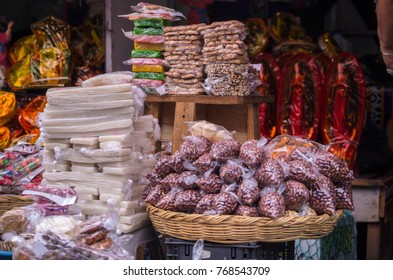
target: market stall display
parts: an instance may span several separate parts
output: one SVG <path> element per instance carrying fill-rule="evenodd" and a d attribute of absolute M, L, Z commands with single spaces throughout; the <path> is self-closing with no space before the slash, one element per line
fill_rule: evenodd
<path fill-rule="evenodd" d="M 75 87 L 60 89 L 48 89 L 47 94 L 48 103 L 42 115 L 42 126 L 41 130 L 45 138 L 44 163 L 46 169 L 43 175 L 43 185 L 50 187 L 74 187 L 79 198 L 82 214 L 89 216 L 105 213 L 108 207 L 107 200 L 113 200 L 118 202 L 118 213 L 120 217 L 119 231 L 130 232 L 145 225 L 147 221 L 147 216 L 139 202 L 139 196 L 145 185 L 142 173 L 156 162 L 151 154 L 154 150 L 153 135 L 155 128 L 153 116 L 139 116 L 144 94 L 140 92 L 129 83 L 124 83 L 113 85 L 104 85 L 89 87 Z M 116 77 L 121 80 L 124 74 L 120 73 Z M 95 83 L 99 84 L 98 77 L 93 78 Z M 88 80 L 83 84 L 88 85 Z"/>

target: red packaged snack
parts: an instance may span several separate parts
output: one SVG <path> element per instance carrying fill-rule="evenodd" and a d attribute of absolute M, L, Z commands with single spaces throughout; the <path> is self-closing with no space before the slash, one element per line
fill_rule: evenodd
<path fill-rule="evenodd" d="M 312 54 L 299 53 L 290 58 L 285 64 L 281 74 L 280 78 L 277 102 L 277 134 L 286 134 L 303 137 L 314 140 L 316 139 L 318 132 L 318 126 L 320 114 L 321 89 L 321 76 Z"/>
<path fill-rule="evenodd" d="M 277 63 L 275 59 L 271 54 L 267 53 L 260 53 L 252 58 L 254 70 L 255 68 L 257 72 L 257 76 L 261 82 L 261 85 L 257 89 L 259 93 L 263 96 L 270 95 L 277 97 L 279 76 L 280 76 L 280 70 Z M 275 102 L 271 103 L 264 103 L 259 105 L 259 111 L 260 129 L 261 137 L 265 137 L 269 139 L 274 137 L 276 132 L 276 104 L 277 98 L 275 98 Z"/>
<path fill-rule="evenodd" d="M 356 156 L 356 151 L 360 138 L 365 119 L 365 114 L 366 94 L 364 77 L 358 61 L 352 54 L 346 53 L 341 53 L 334 58 L 332 63 L 326 72 L 325 79 L 326 86 L 322 102 L 321 128 L 322 132 L 323 142 L 330 145 L 329 151 L 335 154 L 352 166 Z"/>

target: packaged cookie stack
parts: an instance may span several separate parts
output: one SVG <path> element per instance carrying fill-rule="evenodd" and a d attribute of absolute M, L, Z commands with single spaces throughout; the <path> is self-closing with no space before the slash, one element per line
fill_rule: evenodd
<path fill-rule="evenodd" d="M 238 95 L 242 96 L 249 95 L 251 91 L 249 80 L 249 70 L 246 44 L 242 41 L 246 38 L 246 32 L 245 25 L 238 21 L 234 21 L 215 22 L 210 25 L 197 29 L 203 34 L 204 44 L 202 51 L 203 55 L 203 62 L 205 65 L 205 71 L 207 78 L 205 82 L 205 86 L 209 94 L 216 95 Z"/>
<path fill-rule="evenodd" d="M 202 85 L 204 78 L 202 55 L 201 51 L 203 46 L 203 38 L 198 30 L 199 27 L 205 26 L 205 23 L 185 26 L 167 27 L 164 28 L 165 41 L 164 54 L 165 62 L 170 69 L 165 73 L 166 77 L 167 91 L 168 94 L 204 94 L 204 89 Z"/>
<path fill-rule="evenodd" d="M 131 59 L 123 63 L 132 65 L 132 70 L 135 74 L 134 85 L 141 87 L 146 93 L 157 94 L 165 94 L 162 53 L 164 46 L 164 26 L 169 25 L 171 21 L 179 19 L 179 17 L 184 17 L 180 12 L 161 6 L 141 2 L 135 6 L 131 6 L 132 14 L 120 16 L 125 17 L 134 22 L 134 30 L 130 32 L 124 32 L 126 37 L 134 41 L 134 48 L 131 53 Z"/>
<path fill-rule="evenodd" d="M 129 82 L 123 84 L 89 87 L 77 87 L 58 89 L 48 89 L 47 94 L 48 102 L 41 119 L 42 125 L 41 130 L 45 138 L 44 164 L 46 168 L 43 184 L 49 187 L 74 187 L 78 195 L 78 200 L 83 214 L 87 216 L 102 214 L 108 212 L 108 200 L 116 201 L 117 212 L 120 216 L 119 229 L 123 232 L 130 232 L 145 225 L 148 221 L 148 217 L 145 212 L 145 208 L 140 206 L 139 201 L 140 194 L 145 186 L 142 174 L 147 169 L 155 164 L 154 158 L 146 153 L 154 151 L 153 138 L 154 125 L 152 116 L 142 116 L 135 119 L 133 114 L 136 110 L 134 103 L 135 90 Z M 141 135 L 143 141 L 137 141 Z"/>

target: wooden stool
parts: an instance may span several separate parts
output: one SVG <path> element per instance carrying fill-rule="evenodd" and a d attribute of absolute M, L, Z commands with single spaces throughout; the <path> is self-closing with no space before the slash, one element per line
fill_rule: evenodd
<path fill-rule="evenodd" d="M 187 123 L 198 120 L 206 120 L 215 124 L 224 126 L 227 129 L 236 131 L 234 138 L 240 142 L 250 139 L 260 139 L 259 114 L 259 103 L 266 103 L 274 101 L 274 96 L 220 96 L 198 95 L 173 95 L 155 96 L 149 95 L 145 100 L 148 104 L 148 112 L 158 119 L 162 130 L 162 135 L 161 140 L 172 141 L 172 153 L 178 149 L 183 141 L 182 137 L 189 134 L 188 130 Z M 169 134 L 172 136 L 170 140 Z"/>
<path fill-rule="evenodd" d="M 353 191 L 353 198 L 355 210 L 353 212 L 356 222 L 360 222 L 367 223 L 366 259 L 391 259 L 393 256 L 393 237 L 391 233 L 387 234 L 385 232 L 387 229 L 390 233 L 393 228 L 393 170 L 382 176 L 375 176 L 367 178 L 360 178 L 352 181 Z"/>

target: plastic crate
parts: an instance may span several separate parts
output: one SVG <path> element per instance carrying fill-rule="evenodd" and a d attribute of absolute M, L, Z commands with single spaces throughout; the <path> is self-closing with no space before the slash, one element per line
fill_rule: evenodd
<path fill-rule="evenodd" d="M 215 260 L 269 260 L 290 259 L 294 259 L 294 242 L 272 243 L 251 243 L 229 244 L 223 244 L 208 242 L 204 241 L 204 250 L 202 255 L 202 259 Z M 178 239 L 169 237 L 165 239 L 166 249 L 166 258 L 169 260 L 193 260 L 193 247 L 195 242 Z"/>
<path fill-rule="evenodd" d="M 12 252 L 4 251 L 0 251 L 0 260 L 12 260 Z"/>

